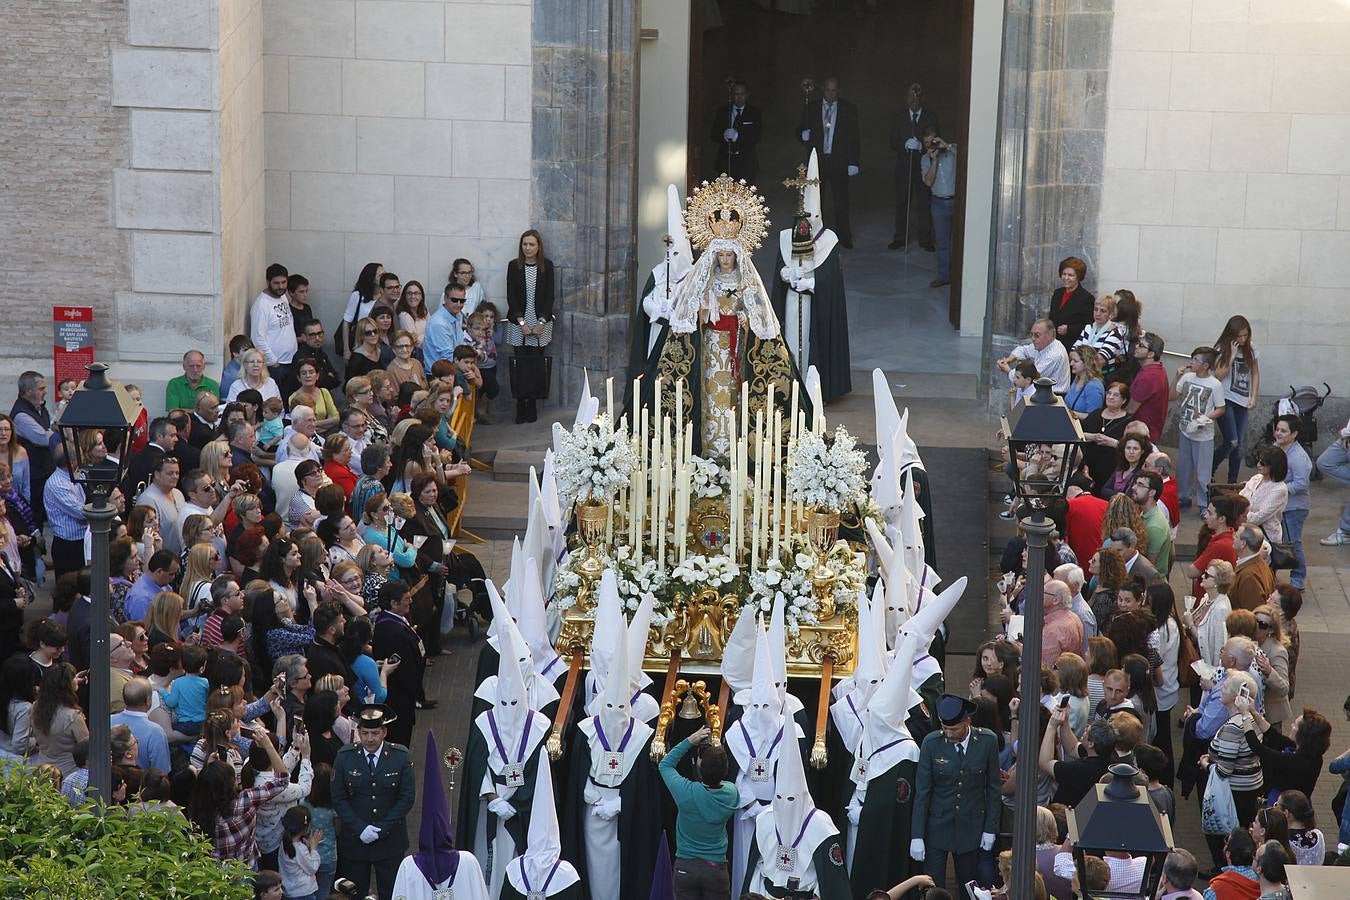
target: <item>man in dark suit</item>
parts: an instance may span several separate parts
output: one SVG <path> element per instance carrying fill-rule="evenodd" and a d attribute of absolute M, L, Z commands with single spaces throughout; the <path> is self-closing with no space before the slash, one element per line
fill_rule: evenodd
<path fill-rule="evenodd" d="M 157 417 L 149 422 L 149 442 L 145 448 L 131 455 L 121 487 L 124 496 L 133 503 L 143 488 L 150 483 L 152 474 L 159 458 L 167 454 L 172 456 L 177 443 L 177 428 L 165 417 Z"/>
<path fill-rule="evenodd" d="M 341 875 L 355 883 L 355 896 L 368 896 L 372 867 L 375 872 L 380 900 L 391 900 L 396 874 L 409 845 L 405 820 L 413 806 L 416 792 L 414 772 L 408 747 L 387 740 L 389 727 L 396 722 L 391 711 L 382 706 L 367 706 L 358 713 L 356 725 L 357 742 L 338 751 L 333 767 L 332 805 L 343 826 L 338 835 L 338 855 Z"/>
<path fill-rule="evenodd" d="M 391 739 L 406 745 L 410 743 L 416 715 L 416 703 L 422 696 L 425 667 L 425 654 L 423 646 L 410 621 L 414 591 L 407 583 L 393 578 L 381 587 L 378 598 L 381 609 L 374 622 L 373 647 L 376 659 L 390 659 L 397 655 L 401 664 L 390 674 L 386 703 L 398 718 L 390 734 Z"/>
<path fill-rule="evenodd" d="M 761 110 L 757 107 L 748 105 L 748 89 L 744 82 L 735 82 L 732 88 L 731 103 L 720 105 L 714 116 L 710 130 L 710 140 L 717 145 L 716 168 L 711 177 L 725 173 L 734 179 L 744 179 L 753 185 L 759 168 L 757 147 L 762 131 Z"/>
<path fill-rule="evenodd" d="M 199 450 L 220 436 L 217 425 L 219 416 L 220 400 L 208 392 L 203 392 L 197 396 L 194 408 L 189 417 L 189 428 L 186 436 L 187 442 Z"/>
<path fill-rule="evenodd" d="M 997 739 L 991 731 L 970 725 L 970 717 L 976 707 L 970 700 L 945 693 L 937 702 L 941 731 L 929 733 L 922 742 L 917 770 L 910 847 L 911 858 L 923 863 L 924 870 L 940 887 L 944 887 L 948 853 L 953 855 L 957 884 L 979 879 L 980 853 L 989 854 L 993 847 L 1001 817 L 1000 774 Z"/>
<path fill-rule="evenodd" d="M 817 151 L 820 162 L 820 176 L 823 188 L 828 187 L 831 192 L 833 213 L 825 224 L 835 231 L 844 247 L 853 247 L 849 213 L 849 179 L 859 174 L 861 145 L 858 111 L 854 104 L 839 97 L 839 80 L 831 75 L 821 83 L 821 99 L 805 103 L 798 127 L 800 141 Z"/>
<path fill-rule="evenodd" d="M 345 619 L 342 604 L 335 600 L 321 602 L 310 617 L 315 631 L 315 639 L 304 651 L 311 677 L 314 682 L 329 674 L 339 674 L 350 689 L 355 687 L 356 679 L 350 666 L 342 656 L 337 646 L 345 631 Z"/>
<path fill-rule="evenodd" d="M 924 105 L 922 86 L 916 83 L 909 85 L 907 107 L 897 114 L 890 136 L 890 146 L 897 156 L 896 167 L 896 202 L 894 238 L 887 249 L 900 249 L 913 237 L 918 240 L 923 249 L 931 251 L 935 249 L 930 210 L 929 190 L 923 181 L 920 169 L 920 161 L 923 154 L 923 134 L 928 125 L 938 129 L 937 116 Z"/>
<path fill-rule="evenodd" d="M 67 615 L 66 632 L 67 640 L 65 650 L 67 659 L 79 672 L 89 669 L 92 603 L 91 598 L 91 581 L 89 573 L 83 570 L 78 573 L 67 573 L 62 579 L 71 579 L 76 595 Z"/>

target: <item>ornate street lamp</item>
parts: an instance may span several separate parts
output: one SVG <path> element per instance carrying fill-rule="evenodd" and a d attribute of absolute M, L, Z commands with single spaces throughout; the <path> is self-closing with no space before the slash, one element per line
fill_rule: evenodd
<path fill-rule="evenodd" d="M 1020 710 L 1017 738 L 1019 760 L 1034 760 L 1040 744 L 1039 733 L 1041 646 L 1046 545 L 1054 524 L 1045 518 L 1045 510 L 1053 503 L 1064 498 L 1070 480 L 1078 466 L 1083 433 L 1061 398 L 1053 393 L 1050 378 L 1037 379 L 1034 392 L 1016 412 L 1012 423 L 1004 416 L 1002 426 L 1014 472 L 1014 494 L 1019 506 L 1031 514 L 1020 523 L 1027 536 L 1028 559 L 1025 577 L 1026 587 L 1021 611 L 1025 622 L 1022 636 Z M 1036 778 L 1018 778 L 1014 809 L 1012 882 L 1008 896 L 1020 898 L 1033 897 L 1034 889 L 1036 832 Z"/>
<path fill-rule="evenodd" d="M 1172 848 L 1172 835 L 1167 818 L 1160 814 L 1146 792 L 1133 782 L 1138 770 L 1126 763 L 1110 766 L 1111 782 L 1095 785 L 1077 806 L 1068 810 L 1068 832 L 1073 844 L 1073 855 L 1080 884 L 1086 884 L 1085 856 L 1089 855 L 1104 856 L 1108 851 L 1127 852 L 1133 857 L 1144 857 L 1147 861 L 1138 892 L 1094 891 L 1091 896 L 1105 900 L 1124 898 L 1139 900 L 1154 897 L 1161 878 L 1166 857 Z"/>
<path fill-rule="evenodd" d="M 83 512 L 92 532 L 91 587 L 92 596 L 89 679 L 90 721 L 89 784 L 95 795 L 106 803 L 111 801 L 110 740 L 111 675 L 109 656 L 109 529 L 116 512 L 109 500 L 125 472 L 133 426 L 139 413 L 130 395 L 117 383 L 106 379 L 107 365 L 96 363 L 85 366 L 89 377 L 75 392 L 56 422 L 73 482 L 83 487 L 87 501 Z"/>

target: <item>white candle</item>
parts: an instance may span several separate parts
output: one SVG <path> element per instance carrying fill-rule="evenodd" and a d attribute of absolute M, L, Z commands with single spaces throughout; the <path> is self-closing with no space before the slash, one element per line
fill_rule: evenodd
<path fill-rule="evenodd" d="M 772 559 L 780 559 L 780 534 L 782 529 L 781 502 L 781 475 L 779 461 L 779 449 L 781 436 L 782 416 L 775 414 L 774 420 L 772 448 L 773 462 L 772 470 L 773 484 L 773 507 L 772 526 L 773 530 L 772 551 Z"/>
<path fill-rule="evenodd" d="M 649 480 L 647 488 L 649 496 L 647 503 L 650 526 L 649 542 L 654 553 L 657 545 L 658 526 L 660 474 L 660 431 L 658 422 L 654 419 L 651 424 L 652 435 L 651 439 L 650 462 L 648 470 Z"/>
<path fill-rule="evenodd" d="M 748 388 L 748 382 L 743 380 L 741 384 L 741 401 L 740 408 L 742 412 L 740 437 L 743 439 L 748 439 L 748 433 L 750 414 L 750 410 Z"/>
<path fill-rule="evenodd" d="M 662 398 L 662 376 L 658 375 L 655 379 L 653 405 L 654 405 L 653 422 L 653 427 L 656 428 L 661 420 Z"/>
<path fill-rule="evenodd" d="M 607 416 L 612 426 L 615 420 L 614 416 L 613 399 L 613 376 L 606 378 L 606 408 Z"/>
<path fill-rule="evenodd" d="M 795 378 L 791 385 L 790 406 L 790 436 L 791 440 L 795 441 L 797 434 L 797 423 L 799 407 L 799 383 Z"/>
<path fill-rule="evenodd" d="M 675 382 L 676 386 L 676 414 L 675 425 L 677 435 L 682 433 L 684 418 L 684 393 L 683 389 L 684 379 L 679 379 Z M 682 447 L 677 449 L 676 462 L 678 463 L 682 454 Z"/>
<path fill-rule="evenodd" d="M 633 379 L 633 383 L 631 405 L 631 410 L 636 410 L 643 406 L 640 394 L 640 385 L 642 376 L 640 375 Z M 636 428 L 638 420 L 637 412 L 633 412 L 634 418 L 633 423 Z"/>
<path fill-rule="evenodd" d="M 738 482 L 736 496 L 739 512 L 739 525 L 737 537 L 737 549 L 738 559 L 744 559 L 748 529 L 746 502 L 746 496 L 748 485 L 748 443 L 746 437 L 741 437 L 738 441 Z"/>
<path fill-rule="evenodd" d="M 665 525 L 669 511 L 669 505 L 668 490 L 671 474 L 668 464 L 663 463 L 660 474 L 660 496 L 659 517 L 661 525 L 658 532 L 658 565 L 663 572 L 666 567 L 666 529 Z"/>

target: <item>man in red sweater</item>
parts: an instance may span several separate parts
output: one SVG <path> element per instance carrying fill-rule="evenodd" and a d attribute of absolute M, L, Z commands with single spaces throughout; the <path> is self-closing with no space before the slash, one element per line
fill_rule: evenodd
<path fill-rule="evenodd" d="M 1223 559 L 1236 567 L 1236 558 L 1232 534 L 1234 525 L 1239 523 L 1236 505 L 1231 494 L 1220 494 L 1211 498 L 1203 514 L 1203 520 L 1213 534 L 1194 562 L 1183 567 L 1184 575 L 1192 580 L 1192 592 L 1194 596 L 1202 596 L 1199 578 L 1212 560 Z"/>
<path fill-rule="evenodd" d="M 1067 512 L 1065 518 L 1066 539 L 1085 573 L 1092 555 L 1102 546 L 1101 530 L 1108 502 L 1092 493 L 1092 481 L 1084 475 L 1076 475 L 1071 481 L 1066 493 L 1067 501 Z"/>

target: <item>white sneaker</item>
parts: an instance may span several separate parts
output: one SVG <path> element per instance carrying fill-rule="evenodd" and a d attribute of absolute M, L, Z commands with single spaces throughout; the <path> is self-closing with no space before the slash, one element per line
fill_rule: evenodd
<path fill-rule="evenodd" d="M 1327 537 L 1320 540 L 1319 543 L 1324 546 L 1341 546 L 1350 543 L 1350 535 L 1339 529 Z"/>

